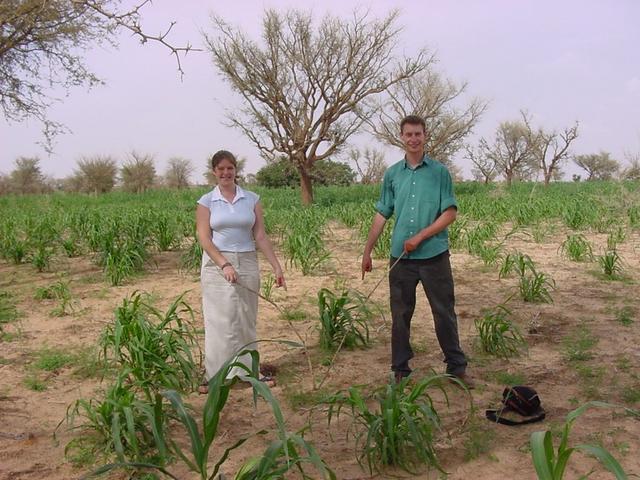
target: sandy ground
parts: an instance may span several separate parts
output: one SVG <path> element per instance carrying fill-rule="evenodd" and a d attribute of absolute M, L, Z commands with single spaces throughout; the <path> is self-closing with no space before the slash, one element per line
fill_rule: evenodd
<path fill-rule="evenodd" d="M 561 258 L 557 249 L 567 233 L 559 229 L 542 244 L 521 233 L 510 237 L 505 247 L 529 254 L 540 270 L 550 274 L 557 284 L 552 304 L 527 304 L 516 296 L 508 303 L 527 340 L 529 351 L 516 359 L 500 360 L 481 355 L 474 346 L 475 332 L 473 322 L 482 309 L 500 304 L 517 288 L 515 278 L 498 279 L 497 268 L 485 267 L 480 260 L 460 251 L 452 255 L 462 345 L 470 358 L 469 371 L 478 384 L 471 397 L 476 410 L 469 415 L 469 399 L 453 386 L 449 391 L 451 407 L 438 403 L 445 427 L 438 441 L 439 458 L 450 480 L 472 477 L 484 479 L 536 479 L 528 447 L 529 433 L 546 428 L 558 433 L 568 411 L 593 398 L 640 409 L 640 347 L 640 233 L 634 232 L 618 249 L 626 264 L 626 281 L 608 281 L 597 275 L 597 263 L 575 263 Z M 76 366 L 34 374 L 46 383 L 46 390 L 39 392 L 26 388 L 25 379 L 34 373 L 32 362 L 41 348 L 59 348 L 75 353 L 92 346 L 122 299 L 136 290 L 150 292 L 161 309 L 186 290 L 186 300 L 198 311 L 200 300 L 198 278 L 179 273 L 177 252 L 158 254 L 146 273 L 122 287 L 109 287 L 89 258 L 58 258 L 51 272 L 38 274 L 31 265 L 0 264 L 0 288 L 13 294 L 20 312 L 20 336 L 0 343 L 0 480 L 77 479 L 89 469 L 76 468 L 65 459 L 65 445 L 78 434 L 62 427 L 52 436 L 70 404 L 79 398 L 90 398 L 106 386 L 95 379 L 79 379 L 74 373 Z M 305 311 L 306 317 L 289 325 L 274 307 L 261 301 L 258 325 L 259 337 L 297 340 L 292 327 L 304 337 L 310 348 L 317 380 L 327 377 L 321 392 L 335 392 L 354 384 L 381 386 L 388 380 L 390 325 L 387 282 L 383 280 L 370 298 L 383 312 L 374 320 L 372 345 L 370 349 L 340 352 L 330 372 L 317 361 L 317 291 L 322 287 L 334 288 L 339 281 L 368 295 L 386 272 L 386 261 L 375 260 L 374 271 L 362 282 L 360 276 L 361 243 L 352 231 L 333 225 L 326 235 L 333 256 L 321 272 L 309 277 L 287 268 L 288 291 L 275 291 L 273 300 L 284 309 Z M 314 397 L 312 380 L 303 350 L 265 343 L 261 351 L 262 358 L 278 366 L 278 385 L 272 390 L 284 408 L 290 431 L 310 422 L 312 429 L 306 434 L 340 479 L 358 479 L 371 477 L 357 463 L 353 439 L 346 436 L 350 420 L 344 416 L 327 428 L 325 408 L 312 408 L 311 401 L 292 409 L 292 401 Z M 610 450 L 629 473 L 640 473 L 640 422 L 618 409 L 591 410 L 577 421 L 572 434 L 572 442 L 600 443 Z M 514 428 L 491 424 L 484 419 L 484 409 L 497 406 L 504 386 L 497 377 L 502 373 L 518 374 L 539 391 L 547 416 L 544 423 Z M 214 445 L 212 459 L 241 435 L 273 427 L 272 418 L 264 402 L 254 408 L 249 390 L 234 390 L 224 413 L 219 439 Z M 416 376 L 444 368 L 425 297 L 420 291 L 411 337 L 417 354 L 412 363 Z M 63 270 L 67 272 L 76 305 L 75 314 L 57 318 L 50 315 L 54 301 L 34 301 L 35 288 L 51 284 Z M 579 363 L 566 361 L 567 343 L 583 327 L 599 340 L 592 350 L 593 358 Z M 231 474 L 246 457 L 261 453 L 271 436 L 253 438 L 225 463 L 224 470 Z M 591 459 L 577 455 L 571 460 L 567 479 L 596 468 L 592 478 L 613 478 Z M 391 470 L 375 477 L 442 478 L 435 471 L 414 476 Z M 632 308 L 633 323 L 625 327 L 616 317 L 616 312 L 625 307 Z M 183 480 L 198 477 L 177 463 L 169 469 Z M 606 243 L 606 235 L 589 235 L 597 253 Z M 205 397 L 194 394 L 187 399 L 198 410 Z M 474 455 L 473 446 L 483 450 Z"/>

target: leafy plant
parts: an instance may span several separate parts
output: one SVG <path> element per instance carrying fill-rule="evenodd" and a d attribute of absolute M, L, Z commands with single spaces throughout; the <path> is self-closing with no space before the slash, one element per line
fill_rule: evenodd
<path fill-rule="evenodd" d="M 522 298 L 525 302 L 544 303 L 553 303 L 553 299 L 548 289 L 555 289 L 555 283 L 552 279 L 548 278 L 546 274 L 542 272 L 535 272 L 534 274 L 526 275 L 520 278 L 519 289 Z"/>
<path fill-rule="evenodd" d="M 535 264 L 529 255 L 516 251 L 504 255 L 499 271 L 499 278 L 508 277 L 511 273 L 515 272 L 521 277 L 529 271 L 535 271 Z"/>
<path fill-rule="evenodd" d="M 560 247 L 561 254 L 573 261 L 580 262 L 591 261 L 593 258 L 593 254 L 591 245 L 584 235 L 580 234 L 572 234 L 567 236 L 567 237 Z"/>
<path fill-rule="evenodd" d="M 83 439 L 88 440 L 81 445 L 90 450 L 92 454 L 108 458 L 114 452 L 121 463 L 130 460 L 141 461 L 150 460 L 163 463 L 169 458 L 161 435 L 166 423 L 162 406 L 162 399 L 158 394 L 152 403 L 139 399 L 131 385 L 127 383 L 127 372 L 117 377 L 115 384 L 108 388 L 102 400 L 78 400 L 68 409 L 66 419 L 72 430 L 80 430 Z M 71 454 L 77 447 L 77 442 L 71 441 L 65 449 L 65 454 Z M 78 418 L 83 420 L 80 425 L 75 425 Z"/>
<path fill-rule="evenodd" d="M 180 295 L 168 308 L 165 314 L 143 301 L 143 293 L 135 292 L 116 309 L 114 323 L 107 326 L 100 340 L 100 348 L 104 359 L 108 362 L 114 362 L 127 371 L 132 381 L 145 392 L 150 401 L 152 397 L 149 390 L 157 391 L 162 388 L 169 388 L 181 391 L 191 391 L 199 383 L 199 366 L 193 360 L 191 352 L 193 348 L 198 348 L 193 327 L 193 310 L 183 299 L 185 294 Z M 184 315 L 191 319 L 191 323 L 184 320 Z"/>
<path fill-rule="evenodd" d="M 531 454 L 535 469 L 539 480 L 562 480 L 565 476 L 565 471 L 572 454 L 576 451 L 580 451 L 596 458 L 602 466 L 615 475 L 617 480 L 626 480 L 627 476 L 619 463 L 609 452 L 599 445 L 582 444 L 569 446 L 569 437 L 571 429 L 577 418 L 590 408 L 595 407 L 610 407 L 609 404 L 594 401 L 585 404 L 569 413 L 563 427 L 560 442 L 556 450 L 554 445 L 552 432 L 548 430 L 535 432 L 530 437 Z"/>
<path fill-rule="evenodd" d="M 613 279 L 618 278 L 623 274 L 622 259 L 618 254 L 616 250 L 608 250 L 602 255 L 597 257 L 598 262 L 602 270 L 604 275 L 608 278 Z"/>
<path fill-rule="evenodd" d="M 395 465 L 413 474 L 421 463 L 444 472 L 438 460 L 435 446 L 437 433 L 441 426 L 441 419 L 427 390 L 435 388 L 442 391 L 448 407 L 448 398 L 441 382 L 449 380 L 458 381 L 447 375 L 431 374 L 412 384 L 409 376 L 396 383 L 392 377 L 390 383 L 365 396 L 357 386 L 350 387 L 346 392 L 339 392 L 324 402 L 329 404 L 328 422 L 339 416 L 343 407 L 348 406 L 354 422 L 356 447 L 359 452 L 357 458 L 360 465 L 366 464 L 370 472 L 379 471 L 386 465 Z"/>
<path fill-rule="evenodd" d="M 369 345 L 369 322 L 372 316 L 372 312 L 367 304 L 367 299 L 357 291 L 344 289 L 339 295 L 326 288 L 322 288 L 318 293 L 318 302 L 320 322 L 320 347 L 326 351 L 335 351 L 342 347 L 351 348 L 358 346 L 365 347 Z"/>
<path fill-rule="evenodd" d="M 500 358 L 509 358 L 518 354 L 521 349 L 526 346 L 526 342 L 516 325 L 514 325 L 510 319 L 512 313 L 506 306 L 501 304 L 495 308 L 484 313 L 482 317 L 474 320 L 475 327 L 478 332 L 480 345 L 482 351 Z"/>
<path fill-rule="evenodd" d="M 273 480 L 281 478 L 290 470 L 296 469 L 306 478 L 311 478 L 304 474 L 304 464 L 310 464 L 326 478 L 333 480 L 337 478 L 319 456 L 313 446 L 302 437 L 302 435 L 285 432 L 284 438 L 279 438 L 273 441 L 261 456 L 251 458 L 244 463 L 234 477 L 234 480 Z"/>
<path fill-rule="evenodd" d="M 75 310 L 75 306 L 69 286 L 69 282 L 59 278 L 57 282 L 46 287 L 39 287 L 36 289 L 35 298 L 39 300 L 48 299 L 53 299 L 58 301 L 58 305 L 51 311 L 51 314 L 58 317 L 67 315 Z"/>
<path fill-rule="evenodd" d="M 27 242 L 23 240 L 15 239 L 15 238 L 5 246 L 5 254 L 15 265 L 20 264 L 24 261 L 27 256 L 28 251 Z"/>

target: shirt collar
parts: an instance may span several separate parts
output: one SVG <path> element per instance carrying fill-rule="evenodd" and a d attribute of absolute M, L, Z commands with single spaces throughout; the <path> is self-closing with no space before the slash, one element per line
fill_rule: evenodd
<path fill-rule="evenodd" d="M 423 156 L 422 161 L 418 164 L 416 165 L 415 169 L 419 168 L 423 166 L 427 167 L 429 164 L 431 160 L 429 156 L 425 153 Z M 404 164 L 403 164 L 405 169 L 406 168 L 411 169 L 411 167 L 408 163 L 405 156 L 403 159 Z"/>
<path fill-rule="evenodd" d="M 220 191 L 219 186 L 216 186 L 213 191 L 211 196 L 212 201 L 223 201 L 229 203 L 222 195 Z M 240 186 L 236 184 L 236 194 L 234 198 L 232 203 L 236 203 L 240 199 L 245 197 L 245 192 Z"/>

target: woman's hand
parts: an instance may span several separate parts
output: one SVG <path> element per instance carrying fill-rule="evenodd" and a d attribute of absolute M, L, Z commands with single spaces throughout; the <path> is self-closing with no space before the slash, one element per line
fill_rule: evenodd
<path fill-rule="evenodd" d="M 237 273 L 234 267 L 229 263 L 225 264 L 222 268 L 222 272 L 226 280 L 231 283 L 236 283 L 238 278 Z"/>
<path fill-rule="evenodd" d="M 279 287 L 284 287 L 285 291 L 287 289 L 286 282 L 281 267 L 276 267 L 274 270 L 275 280 L 276 286 Z"/>

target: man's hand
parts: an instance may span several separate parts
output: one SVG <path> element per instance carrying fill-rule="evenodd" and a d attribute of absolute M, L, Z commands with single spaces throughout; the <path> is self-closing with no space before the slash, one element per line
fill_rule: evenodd
<path fill-rule="evenodd" d="M 365 272 L 371 272 L 372 270 L 372 262 L 370 254 L 363 254 L 361 269 L 362 267 L 362 280 L 364 280 L 365 274 Z"/>
<path fill-rule="evenodd" d="M 420 244 L 423 240 L 419 235 L 414 235 L 414 236 L 404 242 L 404 252 L 408 254 L 409 253 L 415 250 Z"/>

